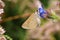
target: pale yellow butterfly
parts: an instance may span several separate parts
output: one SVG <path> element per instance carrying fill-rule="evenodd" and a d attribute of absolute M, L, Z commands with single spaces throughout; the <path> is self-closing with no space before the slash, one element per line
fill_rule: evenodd
<path fill-rule="evenodd" d="M 23 23 L 22 28 L 27 29 L 33 29 L 40 25 L 40 16 L 39 18 L 37 12 L 36 12 L 34 13 Z"/>

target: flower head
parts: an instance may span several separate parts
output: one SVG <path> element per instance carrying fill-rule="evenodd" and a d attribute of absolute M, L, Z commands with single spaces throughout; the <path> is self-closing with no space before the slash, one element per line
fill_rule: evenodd
<path fill-rule="evenodd" d="M 0 24 L 0 34 L 4 34 L 5 32 L 5 31 L 1 26 Z"/>

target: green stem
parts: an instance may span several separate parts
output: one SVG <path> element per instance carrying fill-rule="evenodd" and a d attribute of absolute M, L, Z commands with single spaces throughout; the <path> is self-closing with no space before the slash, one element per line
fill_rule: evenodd
<path fill-rule="evenodd" d="M 7 35 L 3 35 L 9 40 L 14 40 L 12 38 Z"/>

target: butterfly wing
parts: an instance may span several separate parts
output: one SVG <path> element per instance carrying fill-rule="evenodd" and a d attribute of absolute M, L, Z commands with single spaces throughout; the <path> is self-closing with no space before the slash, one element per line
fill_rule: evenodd
<path fill-rule="evenodd" d="M 22 28 L 27 29 L 33 29 L 37 27 L 40 22 L 40 19 L 38 17 L 37 12 L 34 13 L 23 23 Z M 39 22 L 39 23 L 38 24 L 38 22 Z"/>

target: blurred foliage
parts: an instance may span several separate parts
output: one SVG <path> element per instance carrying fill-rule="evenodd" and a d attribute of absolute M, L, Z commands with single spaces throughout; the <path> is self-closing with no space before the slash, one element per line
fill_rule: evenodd
<path fill-rule="evenodd" d="M 54 36 L 56 40 L 60 40 L 60 32 L 58 32 L 54 34 Z"/>
<path fill-rule="evenodd" d="M 10 37 L 14 40 L 24 40 L 26 32 L 26 30 L 22 28 L 21 27 L 22 23 L 26 20 L 26 18 L 22 19 L 24 18 L 20 18 L 15 20 L 9 21 L 7 21 L 3 23 L 2 24 L 6 31 L 6 34 L 10 36 L 12 36 Z M 5 1 L 5 17 L 4 18 L 13 16 L 18 15 L 19 15 L 18 10 L 19 12 L 19 4 L 18 3 L 14 3 L 11 1 Z M 19 13 L 22 14 L 22 12 Z"/>
<path fill-rule="evenodd" d="M 13 0 L 3 0 L 5 2 L 5 8 L 4 9 L 5 9 L 5 15 L 4 18 L 11 17 L 11 16 L 21 15 L 24 14 L 25 11 L 27 11 L 27 13 L 33 13 L 35 11 L 35 7 L 32 7 L 32 8 L 30 7 L 31 6 L 33 5 L 33 1 L 32 0 L 15 0 L 15 2 Z M 13 38 L 13 40 L 25 40 L 25 36 L 26 36 L 26 30 L 22 28 L 21 26 L 26 19 L 28 18 L 19 18 L 19 19 L 11 20 L 11 21 L 7 21 L 1 24 L 5 29 L 6 30 L 6 34 L 12 37 L 11 38 Z M 48 7 L 48 2 L 49 0 L 40 0 L 41 1 L 46 9 Z M 29 5 L 31 5 L 29 6 Z M 30 3 L 31 3 L 31 4 Z"/>
<path fill-rule="evenodd" d="M 48 8 L 49 4 L 49 0 L 40 0 L 45 8 Z"/>

